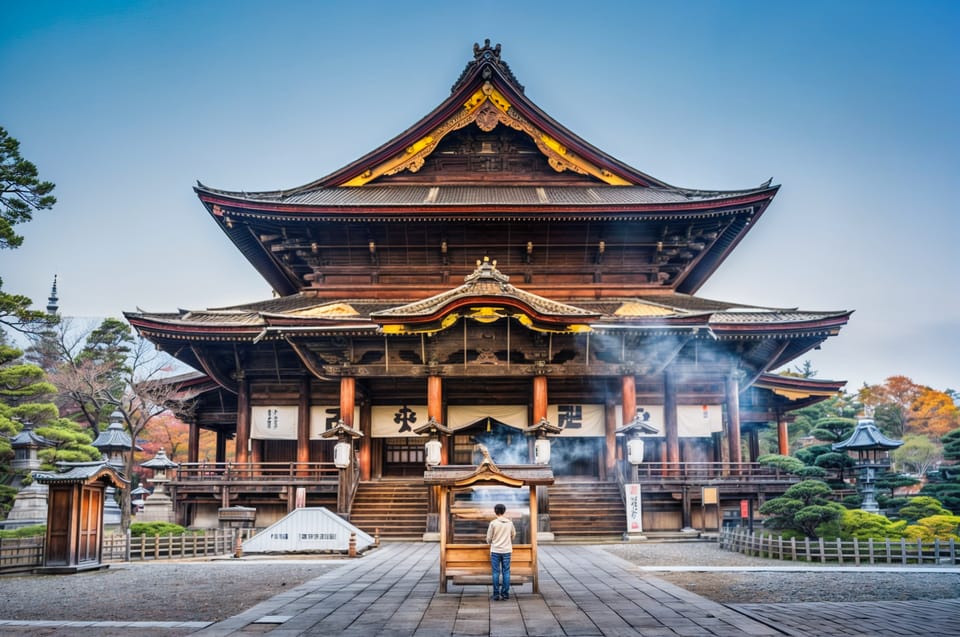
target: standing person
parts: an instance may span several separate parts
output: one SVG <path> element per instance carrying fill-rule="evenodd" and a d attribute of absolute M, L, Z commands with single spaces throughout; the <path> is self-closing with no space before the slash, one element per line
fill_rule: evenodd
<path fill-rule="evenodd" d="M 516 535 L 516 530 L 512 521 L 505 516 L 506 508 L 504 504 L 495 504 L 494 511 L 497 517 L 489 523 L 486 535 L 486 541 L 490 546 L 490 555 L 493 591 L 492 599 L 496 601 L 509 599 L 510 577 L 510 566 L 512 554 L 512 541 Z"/>

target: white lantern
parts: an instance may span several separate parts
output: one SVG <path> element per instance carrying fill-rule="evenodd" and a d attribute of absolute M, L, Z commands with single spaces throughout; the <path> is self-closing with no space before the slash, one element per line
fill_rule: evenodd
<path fill-rule="evenodd" d="M 534 459 L 536 464 L 546 465 L 550 463 L 551 447 L 550 440 L 545 438 L 539 438 L 535 440 L 534 449 Z"/>
<path fill-rule="evenodd" d="M 643 462 L 644 448 L 644 441 L 640 438 L 633 438 L 627 441 L 627 445 L 628 459 L 631 464 L 638 465 Z"/>
<path fill-rule="evenodd" d="M 425 450 L 426 454 L 425 461 L 426 465 L 431 467 L 439 465 L 441 462 L 441 456 L 442 444 L 439 440 L 432 438 L 425 443 Z"/>
<path fill-rule="evenodd" d="M 338 442 L 334 448 L 334 464 L 339 469 L 344 469 L 349 467 L 351 462 L 352 446 L 349 442 Z"/>

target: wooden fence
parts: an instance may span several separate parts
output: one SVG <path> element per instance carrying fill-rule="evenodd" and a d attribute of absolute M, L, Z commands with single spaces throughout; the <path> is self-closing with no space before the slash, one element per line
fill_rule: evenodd
<path fill-rule="evenodd" d="M 44 542 L 43 536 L 20 538 L 0 538 L 0 573 L 6 573 L 22 571 L 27 571 L 42 565 L 42 558 Z"/>
<path fill-rule="evenodd" d="M 794 538 L 787 539 L 775 534 L 754 534 L 746 529 L 722 529 L 719 539 L 719 548 L 749 555 L 782 560 L 857 565 L 865 564 L 932 565 L 959 565 L 956 540 L 926 542 L 902 539 L 896 540 L 857 540 Z"/>
<path fill-rule="evenodd" d="M 237 544 L 254 535 L 254 529 L 215 529 L 197 535 L 135 536 L 117 533 L 104 536 L 101 558 L 102 563 L 134 561 L 173 559 L 184 559 L 232 554 L 236 551 Z M 23 538 L 0 538 L 0 573 L 26 571 L 42 566 L 44 536 Z"/>

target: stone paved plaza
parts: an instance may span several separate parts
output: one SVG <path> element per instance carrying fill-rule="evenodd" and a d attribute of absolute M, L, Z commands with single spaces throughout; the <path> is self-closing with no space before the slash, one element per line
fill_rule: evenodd
<path fill-rule="evenodd" d="M 224 621 L 213 624 L 165 622 L 0 622 L 0 635 L 131 637 L 192 635 L 210 637 L 267 634 L 278 637 L 346 635 L 359 637 L 386 636 L 436 637 L 482 635 L 509 636 L 606 636 L 619 635 L 709 637 L 758 636 L 858 636 L 883 637 L 960 635 L 960 599 L 909 602 L 758 604 L 721 605 L 671 584 L 598 547 L 578 545 L 541 545 L 540 550 L 540 594 L 533 594 L 529 583 L 516 588 L 509 601 L 491 601 L 489 585 L 452 586 L 447 594 L 438 593 L 438 553 L 436 544 L 387 544 L 358 560 L 347 562 L 325 574 L 282 593 Z"/>

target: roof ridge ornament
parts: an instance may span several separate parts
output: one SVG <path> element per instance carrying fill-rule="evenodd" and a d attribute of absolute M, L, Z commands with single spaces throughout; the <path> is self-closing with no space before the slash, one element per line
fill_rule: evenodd
<path fill-rule="evenodd" d="M 497 260 L 490 261 L 489 256 L 484 256 L 482 260 L 477 260 L 476 264 L 477 266 L 474 272 L 464 277 L 464 283 L 470 283 L 484 279 L 497 281 L 503 289 L 508 283 L 510 277 L 502 273 L 496 268 Z"/>
<path fill-rule="evenodd" d="M 487 66 L 482 72 L 483 80 L 489 80 L 492 76 L 491 66 L 495 66 L 499 72 L 499 74 L 523 94 L 525 88 L 519 83 L 506 62 L 501 59 L 501 43 L 491 47 L 491 41 L 487 37 L 482 48 L 478 43 L 474 43 L 473 48 L 474 60 L 468 62 L 464 70 L 451 89 L 452 93 L 456 92 L 463 84 L 467 77 L 472 74 L 473 70 L 480 66 Z"/>

